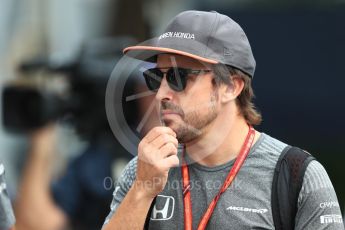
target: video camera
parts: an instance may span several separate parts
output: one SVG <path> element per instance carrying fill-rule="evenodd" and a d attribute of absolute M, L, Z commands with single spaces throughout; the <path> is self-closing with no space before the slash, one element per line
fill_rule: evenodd
<path fill-rule="evenodd" d="M 108 80 L 115 65 L 122 55 L 122 48 L 136 42 L 126 37 L 124 38 L 102 39 L 90 42 L 83 46 L 79 55 L 75 60 L 67 62 L 55 62 L 45 58 L 37 58 L 23 63 L 18 67 L 19 72 L 22 76 L 14 82 L 8 84 L 4 87 L 2 97 L 3 101 L 2 106 L 4 127 L 9 131 L 22 133 L 34 130 L 41 127 L 50 122 L 60 119 L 64 121 L 70 122 L 75 126 L 78 133 L 87 138 L 92 138 L 106 131 L 110 131 L 105 111 L 105 91 Z M 132 112 L 128 114 L 136 114 Z"/>

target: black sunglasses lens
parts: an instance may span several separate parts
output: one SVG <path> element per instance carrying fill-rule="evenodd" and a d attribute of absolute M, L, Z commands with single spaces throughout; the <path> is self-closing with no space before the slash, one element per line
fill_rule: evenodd
<path fill-rule="evenodd" d="M 187 75 L 188 75 L 187 71 L 185 69 L 181 68 L 170 68 L 167 73 L 166 79 L 167 78 L 168 85 L 174 90 L 180 92 L 184 90 L 186 86 Z"/>
<path fill-rule="evenodd" d="M 161 70 L 155 68 L 153 69 L 149 69 L 144 72 L 143 71 L 143 75 L 145 79 L 146 84 L 149 89 L 149 90 L 154 91 L 158 91 L 159 87 L 160 87 L 161 81 L 163 77 L 163 74 Z"/>
<path fill-rule="evenodd" d="M 186 86 L 187 77 L 188 73 L 186 69 L 180 68 L 171 68 L 167 71 L 166 78 L 166 79 L 169 85 L 169 87 L 175 91 L 180 92 L 184 90 Z M 162 79 L 164 75 L 164 74 L 161 70 L 157 68 L 152 68 L 154 69 L 149 69 L 144 72 L 143 73 L 147 87 L 152 91 L 157 92 L 161 84 Z"/>

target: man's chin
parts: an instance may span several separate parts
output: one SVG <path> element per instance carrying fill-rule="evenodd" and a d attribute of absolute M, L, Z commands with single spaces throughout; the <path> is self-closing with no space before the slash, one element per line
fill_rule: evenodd
<path fill-rule="evenodd" d="M 165 124 L 163 125 L 170 128 L 175 132 L 176 132 L 178 127 L 177 123 L 175 123 L 177 122 L 171 119 L 162 119 L 161 122 L 162 120 L 162 124 Z"/>
<path fill-rule="evenodd" d="M 163 119 L 162 122 L 162 124 L 165 124 L 163 125 L 170 128 L 176 133 L 177 137 L 178 138 L 179 138 L 181 131 L 181 127 L 179 123 L 172 119 Z"/>
<path fill-rule="evenodd" d="M 189 129 L 177 121 L 175 120 L 177 119 L 170 119 L 166 118 L 161 120 L 163 125 L 170 128 L 176 133 L 178 141 L 181 143 L 187 143 L 194 140 L 195 139 L 201 134 L 201 131 L 197 129 L 194 129 L 190 127 Z"/>
<path fill-rule="evenodd" d="M 176 114 L 172 115 L 164 115 L 160 117 L 161 122 L 166 126 L 177 126 L 179 122 L 180 124 L 181 122 L 181 120 L 179 115 L 175 115 Z"/>

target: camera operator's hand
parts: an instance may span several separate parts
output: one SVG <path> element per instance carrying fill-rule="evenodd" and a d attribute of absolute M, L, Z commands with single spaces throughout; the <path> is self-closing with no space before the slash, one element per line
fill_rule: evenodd
<path fill-rule="evenodd" d="M 139 144 L 138 151 L 138 156 L 137 175 L 135 183 L 136 186 L 140 186 L 139 189 L 146 195 L 153 198 L 161 192 L 164 188 L 168 178 L 169 168 L 175 167 L 179 165 L 179 160 L 177 155 L 178 147 L 178 141 L 175 133 L 171 128 L 167 127 L 155 127 L 145 136 Z"/>
<path fill-rule="evenodd" d="M 39 129 L 32 132 L 30 136 L 31 146 L 31 154 L 34 154 L 47 157 L 51 156 L 56 150 L 56 145 L 57 133 L 56 128 L 57 130 L 57 126 L 55 123 L 51 123 Z"/>
<path fill-rule="evenodd" d="M 52 177 L 52 170 L 56 156 L 56 146 L 55 146 L 57 135 L 56 124 L 52 123 L 32 132 L 30 136 L 30 151 L 24 167 L 22 179 L 19 186 L 19 195 L 16 202 L 16 212 L 17 218 L 16 229 L 21 230 L 53 230 L 64 229 L 67 225 L 67 216 L 55 203 L 50 189 Z M 30 210 L 30 215 L 28 215 L 28 210 Z"/>

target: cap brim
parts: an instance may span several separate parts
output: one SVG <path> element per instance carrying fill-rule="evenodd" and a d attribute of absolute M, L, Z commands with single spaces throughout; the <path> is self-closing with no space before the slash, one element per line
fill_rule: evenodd
<path fill-rule="evenodd" d="M 206 58 L 193 54 L 179 50 L 169 48 L 152 46 L 132 46 L 125 48 L 123 51 L 123 53 L 131 57 L 142 60 L 154 62 L 155 61 L 155 57 L 159 54 L 167 53 L 180 55 L 188 57 L 207 63 L 214 64 L 218 64 L 219 62 L 218 61 Z"/>

